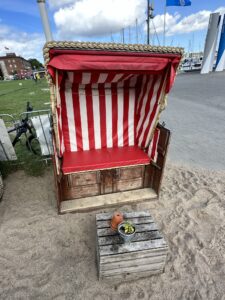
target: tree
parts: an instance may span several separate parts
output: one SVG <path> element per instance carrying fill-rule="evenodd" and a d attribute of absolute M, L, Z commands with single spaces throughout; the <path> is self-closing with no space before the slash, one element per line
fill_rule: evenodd
<path fill-rule="evenodd" d="M 32 69 L 37 69 L 37 70 L 41 68 L 43 68 L 43 64 L 36 59 L 35 58 L 31 58 L 27 60 L 31 63 Z"/>

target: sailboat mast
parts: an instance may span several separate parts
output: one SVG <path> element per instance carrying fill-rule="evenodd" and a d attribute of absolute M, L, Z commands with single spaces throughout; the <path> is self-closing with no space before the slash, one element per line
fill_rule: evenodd
<path fill-rule="evenodd" d="M 149 46 L 150 36 L 150 0 L 147 0 L 147 21 L 146 19 L 147 25 L 147 43 Z"/>

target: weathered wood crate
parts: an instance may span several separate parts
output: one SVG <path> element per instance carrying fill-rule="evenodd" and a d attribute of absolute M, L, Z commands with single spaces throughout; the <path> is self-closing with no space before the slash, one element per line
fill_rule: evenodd
<path fill-rule="evenodd" d="M 97 246 L 97 259 L 99 279 L 131 280 L 156 274 L 162 273 L 164 269 L 168 248 L 166 242 L 160 233 L 150 214 L 144 211 L 134 212 L 124 213 L 125 220 L 132 222 L 136 228 L 136 233 L 133 239 L 130 243 L 124 243 L 119 235 L 111 230 L 110 225 L 110 221 L 113 213 L 96 214 Z"/>

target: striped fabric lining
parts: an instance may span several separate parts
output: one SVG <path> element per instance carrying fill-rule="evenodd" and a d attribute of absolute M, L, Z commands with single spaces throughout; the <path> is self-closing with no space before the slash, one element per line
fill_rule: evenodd
<path fill-rule="evenodd" d="M 159 140 L 160 134 L 160 130 L 157 128 L 156 128 L 152 139 L 150 144 L 147 150 L 148 155 L 152 161 L 157 162 L 158 155 L 157 148 Z"/>
<path fill-rule="evenodd" d="M 62 80 L 59 88 L 59 92 L 61 104 L 57 109 L 60 144 L 60 155 L 64 152 L 117 147 L 132 146 L 137 144 L 142 148 L 146 148 L 149 144 L 159 107 L 158 103 L 162 92 L 165 80 L 165 75 L 147 75 L 110 72 L 111 73 L 95 72 L 67 72 L 66 79 Z"/>

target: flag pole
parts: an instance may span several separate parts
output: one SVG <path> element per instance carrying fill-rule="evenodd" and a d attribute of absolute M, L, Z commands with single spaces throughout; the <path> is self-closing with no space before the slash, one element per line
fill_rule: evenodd
<path fill-rule="evenodd" d="M 150 42 L 150 17 L 149 12 L 150 4 L 150 0 L 147 0 L 147 21 L 146 19 L 147 25 L 147 43 L 149 46 Z"/>
<path fill-rule="evenodd" d="M 164 22 L 163 37 L 163 46 L 165 46 L 166 39 L 165 34 L 166 36 L 166 15 L 167 11 L 166 0 L 165 0 L 164 15 Z"/>
<path fill-rule="evenodd" d="M 52 41 L 53 39 L 50 27 L 49 20 L 46 7 L 46 0 L 37 0 L 42 21 L 43 26 L 46 39 L 46 41 Z"/>

